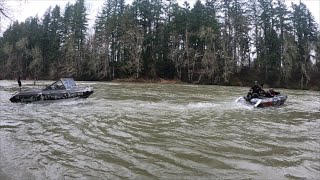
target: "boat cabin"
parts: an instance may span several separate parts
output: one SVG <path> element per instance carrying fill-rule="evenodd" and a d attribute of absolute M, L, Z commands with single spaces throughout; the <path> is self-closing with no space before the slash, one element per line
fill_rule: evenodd
<path fill-rule="evenodd" d="M 73 78 L 61 78 L 61 79 L 48 86 L 44 89 L 44 91 L 53 90 L 69 90 L 73 89 L 76 85 L 76 84 Z"/>

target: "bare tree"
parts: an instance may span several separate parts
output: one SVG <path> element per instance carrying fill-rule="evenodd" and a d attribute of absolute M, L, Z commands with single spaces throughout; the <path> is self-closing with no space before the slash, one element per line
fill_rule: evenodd
<path fill-rule="evenodd" d="M 200 33 L 200 37 L 204 38 L 205 40 L 205 48 L 203 57 L 201 63 L 201 67 L 200 75 L 198 81 L 199 83 L 201 80 L 202 76 L 206 76 L 212 82 L 216 73 L 218 72 L 218 62 L 216 48 L 216 35 L 213 29 L 209 27 L 210 28 L 206 28 L 202 27 Z"/>
<path fill-rule="evenodd" d="M 135 74 L 135 78 L 138 79 L 141 71 L 142 71 L 142 67 L 143 65 L 141 57 L 142 53 L 143 37 L 143 32 L 141 29 L 137 28 L 134 28 L 127 31 L 124 37 L 124 46 L 125 46 L 128 53 L 128 56 L 129 58 L 125 67 L 130 73 L 134 73 Z"/>
<path fill-rule="evenodd" d="M 38 76 L 42 70 L 43 66 L 42 64 L 43 60 L 42 53 L 39 47 L 34 47 L 36 48 L 32 48 L 31 53 L 32 57 L 32 61 L 30 65 L 29 64 L 29 68 L 33 73 L 34 71 L 34 78 L 38 79 Z"/>
<path fill-rule="evenodd" d="M 9 8 L 7 6 L 6 1 L 2 0 L 0 2 L 0 19 L 1 21 L 1 17 L 10 18 L 9 16 L 10 12 Z"/>
<path fill-rule="evenodd" d="M 182 68 L 184 67 L 186 60 L 184 57 L 185 51 L 182 47 L 181 41 L 182 42 L 181 36 L 175 34 L 171 36 L 172 40 L 172 45 L 170 48 L 170 58 L 174 64 L 175 66 L 176 72 L 179 79 L 182 80 Z"/>

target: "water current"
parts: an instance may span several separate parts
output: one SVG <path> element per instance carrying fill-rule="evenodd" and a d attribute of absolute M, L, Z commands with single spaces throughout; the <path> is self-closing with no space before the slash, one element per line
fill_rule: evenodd
<path fill-rule="evenodd" d="M 0 85 L 0 179 L 189 179 L 320 179 L 320 93 L 313 91 L 278 89 L 289 97 L 283 106 L 268 108 L 256 108 L 243 104 L 236 104 L 235 99 L 247 93 L 248 87 L 202 86 L 198 85 L 114 83 L 98 82 L 79 82 L 78 85 L 89 85 L 95 89 L 94 94 L 87 99 L 22 104 L 9 102 L 9 98 L 17 89 L 17 82 L 1 80 Z M 23 81 L 24 88 L 32 88 L 32 81 Z M 40 81 L 38 87 L 52 82 Z"/>

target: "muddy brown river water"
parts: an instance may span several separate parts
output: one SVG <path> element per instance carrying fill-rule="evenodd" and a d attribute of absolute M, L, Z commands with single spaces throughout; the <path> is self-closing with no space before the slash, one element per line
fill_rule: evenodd
<path fill-rule="evenodd" d="M 193 85 L 114 83 L 96 82 L 80 82 L 79 85 L 91 85 L 96 91 L 90 98 L 82 100 L 66 100 L 49 103 L 36 103 L 22 104 L 12 103 L 8 100 L 16 90 L 17 82 L 1 80 L 0 88 L 0 179 L 193 179 L 320 179 L 320 92 L 279 89 L 289 97 L 284 106 L 269 108 L 255 108 L 233 102 L 240 96 L 246 94 L 248 87 L 202 86 Z M 23 81 L 25 88 L 32 88 L 32 81 Z M 50 84 L 50 81 L 40 81 L 39 85 Z"/>

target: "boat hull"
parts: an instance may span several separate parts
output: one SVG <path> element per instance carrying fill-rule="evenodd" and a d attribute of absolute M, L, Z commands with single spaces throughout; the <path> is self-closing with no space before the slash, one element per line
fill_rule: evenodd
<path fill-rule="evenodd" d="M 279 106 L 283 105 L 286 100 L 287 100 L 287 96 L 285 95 L 277 95 L 273 97 L 263 97 L 253 98 L 249 100 L 245 100 L 247 99 L 244 97 L 239 98 L 237 101 L 238 102 L 245 102 L 249 104 L 254 106 L 255 107 L 266 107 L 275 106 Z"/>
<path fill-rule="evenodd" d="M 16 94 L 10 98 L 10 101 L 16 103 L 22 102 L 27 103 L 38 101 L 55 100 L 67 99 L 76 98 L 87 98 L 94 92 L 92 88 L 91 87 L 88 87 L 84 88 L 78 88 L 70 90 L 47 91 L 43 90 L 44 91 L 32 91 L 20 92 Z"/>

